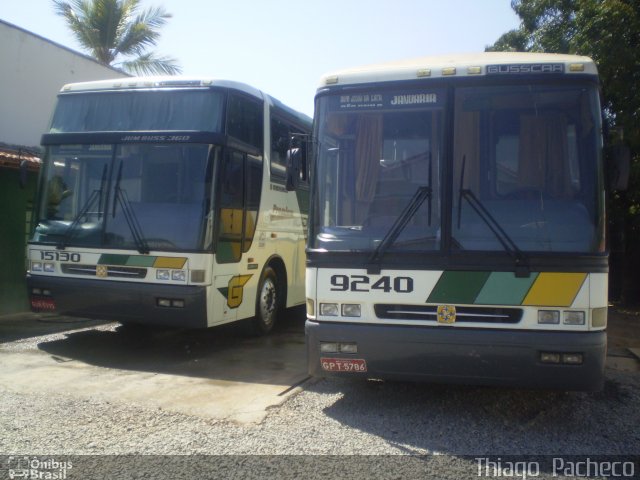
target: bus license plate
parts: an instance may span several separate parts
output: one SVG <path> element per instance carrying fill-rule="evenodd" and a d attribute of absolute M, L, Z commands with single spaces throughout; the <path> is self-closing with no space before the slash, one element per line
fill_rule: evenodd
<path fill-rule="evenodd" d="M 320 358 L 322 369 L 326 371 L 339 372 L 367 372 L 366 360 L 362 359 L 328 358 Z"/>

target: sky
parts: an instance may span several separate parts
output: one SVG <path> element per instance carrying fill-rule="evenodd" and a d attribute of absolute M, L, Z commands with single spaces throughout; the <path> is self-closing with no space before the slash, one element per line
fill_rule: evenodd
<path fill-rule="evenodd" d="M 245 0 L 141 0 L 142 7 L 161 6 L 173 16 L 160 31 L 161 38 L 154 52 L 175 58 L 186 76 L 203 76 L 247 83 L 277 98 L 286 104 L 309 115 L 313 116 L 313 100 L 320 76 L 343 68 L 441 54 L 480 52 L 503 34 L 519 25 L 519 20 L 510 6 L 510 0 Z M 1 19 L 79 52 L 85 53 L 67 28 L 63 18 L 55 14 L 52 0 L 4 1 L 0 14 Z"/>

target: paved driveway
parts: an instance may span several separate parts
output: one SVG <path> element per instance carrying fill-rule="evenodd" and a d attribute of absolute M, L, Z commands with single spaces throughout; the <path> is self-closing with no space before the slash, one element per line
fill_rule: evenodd
<path fill-rule="evenodd" d="M 248 338 L 236 327 L 229 326 L 197 331 L 173 330 L 137 330 L 123 327 L 116 323 L 104 323 L 65 317 L 28 314 L 0 318 L 0 383 L 17 392 L 63 392 L 83 398 L 91 397 L 108 401 L 135 403 L 208 418 L 252 423 L 262 421 L 269 407 L 282 403 L 293 390 L 307 379 L 304 343 L 304 312 L 300 310 L 289 311 L 277 331 L 266 337 Z"/>

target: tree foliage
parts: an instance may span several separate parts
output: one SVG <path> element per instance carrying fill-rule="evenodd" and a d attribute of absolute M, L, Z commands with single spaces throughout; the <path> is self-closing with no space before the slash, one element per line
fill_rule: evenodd
<path fill-rule="evenodd" d="M 598 66 L 602 87 L 602 97 L 606 123 L 610 131 L 624 129 L 624 141 L 631 149 L 633 159 L 629 189 L 625 192 L 610 192 L 608 217 L 613 224 L 610 237 L 614 240 L 619 238 L 619 245 L 613 245 L 613 250 L 619 249 L 623 258 L 622 264 L 625 271 L 622 298 L 627 302 L 636 302 L 640 299 L 638 288 L 640 277 L 636 272 L 640 272 L 640 47 L 640 0 L 512 0 L 511 5 L 521 20 L 519 28 L 505 33 L 492 46 L 486 47 L 487 51 L 524 51 L 586 55 L 592 58 Z M 614 271 L 614 276 L 622 274 Z M 612 264 L 612 269 L 619 268 Z"/>
<path fill-rule="evenodd" d="M 67 25 L 81 45 L 97 60 L 103 64 L 121 68 L 128 72 L 140 75 L 153 74 L 176 74 L 181 72 L 174 59 L 157 55 L 147 49 L 156 45 L 160 35 L 159 30 L 172 16 L 161 7 L 152 7 L 141 11 L 140 0 L 73 0 L 69 1 L 53 0 L 55 12 L 66 20 Z"/>

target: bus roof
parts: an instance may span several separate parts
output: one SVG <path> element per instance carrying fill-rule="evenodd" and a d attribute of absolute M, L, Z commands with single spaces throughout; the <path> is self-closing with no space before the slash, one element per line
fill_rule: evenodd
<path fill-rule="evenodd" d="M 328 73 L 322 76 L 319 88 L 324 88 L 331 85 L 341 85 L 382 82 L 398 80 L 409 80 L 423 78 L 485 76 L 489 74 L 554 73 L 564 72 L 574 74 L 584 74 L 597 75 L 597 68 L 593 61 L 587 57 L 574 55 L 514 52 L 485 52 L 481 53 L 459 54 L 426 57 L 358 67 Z"/>
<path fill-rule="evenodd" d="M 297 118 L 301 123 L 310 124 L 311 120 L 308 116 L 289 107 L 280 101 L 256 88 L 241 82 L 203 77 L 157 76 L 149 76 L 145 77 L 133 77 L 65 84 L 61 89 L 59 93 L 64 94 L 78 92 L 121 91 L 180 88 L 197 88 L 202 87 L 206 88 L 217 87 L 233 89 L 242 92 L 269 103 Z"/>

